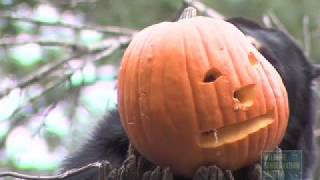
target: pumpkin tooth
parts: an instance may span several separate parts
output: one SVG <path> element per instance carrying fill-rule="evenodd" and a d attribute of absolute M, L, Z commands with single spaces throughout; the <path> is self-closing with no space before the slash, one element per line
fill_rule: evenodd
<path fill-rule="evenodd" d="M 248 135 L 256 132 L 263 128 L 267 127 L 270 124 L 275 120 L 275 114 L 274 110 L 272 110 L 265 114 L 248 120 L 240 123 L 234 124 L 220 128 L 216 129 L 212 129 L 205 131 L 201 132 L 199 144 L 202 148 L 216 148 L 220 146 L 238 141 L 247 137 Z"/>

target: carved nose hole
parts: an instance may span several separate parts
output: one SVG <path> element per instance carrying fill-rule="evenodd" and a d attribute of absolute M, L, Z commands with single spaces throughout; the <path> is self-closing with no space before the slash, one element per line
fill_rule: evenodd
<path fill-rule="evenodd" d="M 204 79 L 203 80 L 204 83 L 210 83 L 214 82 L 222 75 L 221 72 L 214 68 L 210 68 L 212 69 L 209 69 L 205 75 Z"/>
<path fill-rule="evenodd" d="M 258 61 L 255 55 L 253 54 L 255 53 L 250 52 L 248 55 L 248 57 L 249 61 L 252 66 L 257 66 L 258 65 Z"/>
<path fill-rule="evenodd" d="M 245 86 L 235 91 L 233 96 L 235 103 L 234 110 L 246 110 L 253 105 L 255 97 L 255 84 L 252 84 Z"/>

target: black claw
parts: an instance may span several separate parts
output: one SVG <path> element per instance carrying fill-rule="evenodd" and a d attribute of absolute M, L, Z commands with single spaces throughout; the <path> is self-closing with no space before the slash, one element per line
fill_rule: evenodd
<path fill-rule="evenodd" d="M 224 178 L 224 174 L 222 170 L 216 166 L 209 166 L 208 169 L 209 175 L 208 179 L 211 180 L 223 180 Z"/>
<path fill-rule="evenodd" d="M 234 180 L 234 178 L 232 174 L 232 171 L 231 170 L 227 170 L 225 173 L 225 179 L 228 180 Z"/>
<path fill-rule="evenodd" d="M 150 170 L 145 172 L 144 173 L 142 176 L 142 180 L 173 180 L 175 179 L 169 168 L 162 169 L 160 166 L 157 166 L 154 170 Z"/>
<path fill-rule="evenodd" d="M 151 171 L 145 171 L 147 172 L 143 173 L 142 178 L 142 180 L 150 180 L 151 175 Z"/>
<path fill-rule="evenodd" d="M 133 164 L 134 163 L 135 165 L 136 161 L 136 157 L 133 155 L 131 155 L 126 158 L 128 159 L 125 159 L 125 161 L 123 163 L 124 166 L 128 166 L 129 164 Z"/>
<path fill-rule="evenodd" d="M 124 163 L 124 170 L 122 174 L 121 175 L 121 179 L 124 180 L 133 180 L 137 179 L 138 175 L 137 168 L 136 157 L 133 155 L 132 155 L 128 157 Z"/>
<path fill-rule="evenodd" d="M 118 169 L 113 169 L 109 174 L 107 177 L 107 180 L 117 180 Z"/>
<path fill-rule="evenodd" d="M 147 171 L 155 168 L 156 167 L 144 158 L 142 156 L 138 156 L 137 159 L 137 165 L 138 179 L 142 179 L 143 174 Z"/>
<path fill-rule="evenodd" d="M 112 167 L 110 163 L 108 162 L 110 161 L 102 161 L 101 163 L 101 167 L 99 169 L 99 180 L 105 180 L 105 179 L 111 171 L 112 169 Z"/>
<path fill-rule="evenodd" d="M 208 167 L 200 167 L 196 172 L 193 178 L 193 180 L 234 180 L 234 178 L 231 171 L 229 170 L 224 170 L 216 166 L 210 166 Z"/>
<path fill-rule="evenodd" d="M 158 165 L 152 172 L 151 175 L 150 180 L 161 180 L 162 176 L 161 169 Z"/>
<path fill-rule="evenodd" d="M 173 174 L 171 172 L 170 167 L 169 169 L 168 167 L 163 170 L 163 175 L 162 180 L 173 180 Z"/>
<path fill-rule="evenodd" d="M 249 172 L 249 176 L 248 174 L 249 180 L 261 180 L 262 178 L 262 172 L 261 165 L 258 163 L 250 167 Z"/>
<path fill-rule="evenodd" d="M 208 175 L 208 169 L 206 167 L 202 166 L 201 166 L 196 172 L 193 178 L 193 180 L 207 180 L 208 178 L 209 173 Z"/>

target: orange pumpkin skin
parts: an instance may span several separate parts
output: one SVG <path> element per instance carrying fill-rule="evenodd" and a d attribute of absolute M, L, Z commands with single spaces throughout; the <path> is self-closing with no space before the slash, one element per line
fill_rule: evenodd
<path fill-rule="evenodd" d="M 259 160 L 262 152 L 266 150 L 272 150 L 280 143 L 286 130 L 289 112 L 287 93 L 280 76 L 274 68 L 249 42 L 246 38 L 235 26 L 222 20 L 200 17 L 196 17 L 175 22 L 165 22 L 147 27 L 136 35 L 125 52 L 120 69 L 118 83 L 118 100 L 121 120 L 131 142 L 140 153 L 149 160 L 164 167 L 168 166 L 177 174 L 190 177 L 199 166 L 213 164 L 226 169 L 235 170 Z"/>

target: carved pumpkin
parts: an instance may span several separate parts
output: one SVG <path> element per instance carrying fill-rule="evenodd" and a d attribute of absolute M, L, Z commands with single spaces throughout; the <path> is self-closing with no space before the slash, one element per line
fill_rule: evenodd
<path fill-rule="evenodd" d="M 147 27 L 136 35 L 125 52 L 121 65 L 118 84 L 118 99 L 121 118 L 123 126 L 135 148 L 149 160 L 162 166 L 169 166 L 175 173 L 190 177 L 199 166 L 213 164 L 226 169 L 234 170 L 259 160 L 262 151 L 274 149 L 283 138 L 289 116 L 287 93 L 282 81 L 276 70 L 249 42 L 246 38 L 235 26 L 222 20 L 200 17 L 196 17 L 175 22 L 165 22 Z"/>

